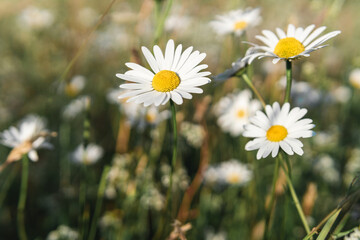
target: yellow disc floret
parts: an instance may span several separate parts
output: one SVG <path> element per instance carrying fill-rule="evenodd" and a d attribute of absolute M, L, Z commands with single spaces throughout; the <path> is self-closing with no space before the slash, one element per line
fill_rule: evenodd
<path fill-rule="evenodd" d="M 161 70 L 154 76 L 152 82 L 152 86 L 156 91 L 163 92 L 169 92 L 175 89 L 179 86 L 180 82 L 180 78 L 179 77 L 175 72 L 168 70 Z"/>
<path fill-rule="evenodd" d="M 227 177 L 227 179 L 228 183 L 233 184 L 239 183 L 241 180 L 241 176 L 237 173 L 230 173 Z"/>
<path fill-rule="evenodd" d="M 244 118 L 246 114 L 246 113 L 243 109 L 239 109 L 241 110 L 238 110 L 236 116 L 239 118 Z"/>
<path fill-rule="evenodd" d="M 276 46 L 274 50 L 274 54 L 281 58 L 289 58 L 297 55 L 305 51 L 305 48 L 300 41 L 293 37 L 285 37 L 287 38 L 280 39 Z"/>
<path fill-rule="evenodd" d="M 283 140 L 287 137 L 288 133 L 287 129 L 283 126 L 279 125 L 272 125 L 267 131 L 266 136 L 269 141 L 274 142 L 279 142 Z"/>
<path fill-rule="evenodd" d="M 234 24 L 234 28 L 235 32 L 237 30 L 242 30 L 246 28 L 247 26 L 247 22 L 243 21 L 239 21 Z"/>

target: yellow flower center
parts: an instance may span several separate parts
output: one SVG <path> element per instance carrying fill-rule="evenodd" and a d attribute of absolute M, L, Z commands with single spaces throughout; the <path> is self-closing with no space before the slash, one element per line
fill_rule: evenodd
<path fill-rule="evenodd" d="M 239 109 L 241 110 L 238 110 L 236 116 L 239 118 L 244 118 L 246 114 L 246 113 L 243 109 Z"/>
<path fill-rule="evenodd" d="M 231 184 L 235 184 L 240 182 L 241 178 L 242 177 L 238 174 L 236 173 L 232 173 L 227 177 L 227 181 Z"/>
<path fill-rule="evenodd" d="M 234 30 L 242 30 L 246 28 L 247 26 L 247 22 L 243 21 L 239 21 L 235 23 L 234 26 Z"/>
<path fill-rule="evenodd" d="M 154 123 L 156 119 L 156 115 L 152 113 L 147 113 L 146 116 L 146 121 L 149 123 Z"/>
<path fill-rule="evenodd" d="M 266 136 L 269 141 L 274 142 L 279 142 L 286 138 L 288 134 L 288 132 L 286 128 L 280 125 L 272 125 L 267 131 Z"/>
<path fill-rule="evenodd" d="M 299 41 L 293 37 L 285 37 L 287 38 L 280 39 L 276 46 L 274 50 L 274 54 L 275 54 L 281 58 L 289 58 L 297 55 L 301 53 L 305 50 L 305 48 L 300 41 Z"/>
<path fill-rule="evenodd" d="M 161 92 L 169 92 L 175 89 L 179 86 L 180 82 L 180 78 L 179 77 L 175 72 L 167 70 L 161 70 L 154 76 L 152 82 L 152 86 L 156 91 Z"/>
<path fill-rule="evenodd" d="M 68 96 L 73 97 L 77 95 L 79 91 L 76 87 L 73 86 L 73 84 L 67 84 L 65 87 L 65 92 Z"/>

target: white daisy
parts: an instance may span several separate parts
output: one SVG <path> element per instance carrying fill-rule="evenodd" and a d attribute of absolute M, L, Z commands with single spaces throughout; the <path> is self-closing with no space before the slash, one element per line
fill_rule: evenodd
<path fill-rule="evenodd" d="M 146 47 L 142 47 L 142 51 L 152 70 L 151 71 L 135 63 L 125 63 L 131 69 L 124 74 L 116 74 L 116 76 L 133 83 L 120 84 L 120 88 L 129 89 L 130 91 L 119 96 L 119 98 L 129 98 L 126 102 L 144 103 L 145 107 L 153 104 L 157 106 L 166 104 L 171 99 L 178 105 L 183 104 L 183 98 L 188 99 L 192 98 L 191 93 L 201 93 L 204 91 L 198 87 L 208 83 L 211 81 L 207 76 L 211 74 L 210 72 L 198 72 L 209 67 L 205 64 L 197 65 L 205 58 L 206 54 L 198 51 L 192 52 L 193 47 L 187 48 L 183 53 L 181 44 L 175 48 L 173 40 L 168 40 L 164 56 L 159 46 L 154 45 L 154 56 Z"/>
<path fill-rule="evenodd" d="M 102 147 L 92 143 L 90 143 L 85 148 L 83 144 L 79 145 L 73 153 L 72 156 L 73 161 L 77 163 L 81 163 L 87 165 L 96 163 L 103 155 L 103 149 Z"/>
<path fill-rule="evenodd" d="M 355 88 L 360 89 L 360 68 L 355 68 L 357 69 L 354 69 L 350 72 L 349 79 L 350 84 Z"/>
<path fill-rule="evenodd" d="M 232 11 L 226 14 L 216 16 L 216 20 L 210 22 L 211 27 L 220 35 L 225 35 L 231 33 L 233 33 L 238 36 L 242 35 L 246 28 L 258 25 L 261 21 L 261 17 L 259 16 L 260 12 L 260 8 L 253 9 L 249 8 L 244 10 L 240 9 Z"/>
<path fill-rule="evenodd" d="M 297 138 L 307 138 L 312 137 L 314 133 L 311 129 L 315 126 L 309 118 L 301 119 L 307 112 L 307 110 L 303 108 L 302 109 L 297 107 L 290 110 L 290 103 L 285 103 L 281 109 L 279 104 L 276 101 L 273 106 L 267 105 L 265 109 L 266 115 L 261 111 L 257 111 L 255 116 L 250 119 L 250 123 L 245 126 L 245 130 L 243 136 L 252 138 L 256 138 L 246 144 L 245 149 L 248 151 L 259 149 L 257 153 L 257 159 L 266 158 L 271 153 L 273 158 L 277 156 L 280 146 L 287 154 L 292 155 L 295 153 L 299 155 L 303 155 L 303 149 L 302 151 L 303 143 Z"/>
<path fill-rule="evenodd" d="M 28 157 L 33 161 L 38 161 L 38 155 L 36 150 L 42 148 L 52 148 L 52 145 L 46 141 L 46 137 L 55 134 L 49 132 L 45 127 L 45 121 L 44 119 L 34 115 L 30 115 L 23 119 L 20 123 L 18 128 L 12 126 L 7 130 L 3 131 L 0 135 L 0 143 L 6 146 L 13 148 L 8 157 L 7 161 L 10 162 L 20 160 L 23 154 L 28 154 Z"/>
<path fill-rule="evenodd" d="M 240 135 L 244 130 L 244 125 L 248 123 L 248 119 L 255 114 L 255 112 L 261 109 L 261 103 L 255 99 L 251 99 L 251 92 L 246 89 L 236 94 L 232 94 L 224 98 L 230 98 L 230 103 L 227 107 L 225 111 L 220 115 L 217 121 L 218 124 L 224 132 L 228 132 L 235 137 Z M 221 101 L 220 99 L 220 103 L 224 103 Z"/>
<path fill-rule="evenodd" d="M 330 39 L 341 33 L 341 31 L 334 31 L 317 38 L 326 28 L 325 26 L 320 27 L 314 30 L 315 25 L 310 25 L 304 29 L 300 27 L 298 28 L 291 24 L 288 25 L 287 34 L 282 29 L 276 28 L 276 34 L 268 30 L 263 30 L 262 32 L 264 36 L 258 35 L 254 37 L 263 42 L 267 46 L 261 46 L 254 44 L 250 43 L 254 45 L 258 52 L 250 54 L 243 58 L 243 61 L 248 61 L 251 63 L 255 58 L 272 57 L 274 58 L 273 61 L 274 64 L 281 60 L 292 60 L 303 56 L 306 57 L 310 56 L 311 52 L 327 46 L 328 45 L 321 45 Z M 313 39 L 318 38 L 315 40 Z"/>
<path fill-rule="evenodd" d="M 248 167 L 247 165 L 241 163 L 237 160 L 236 159 L 232 159 L 230 160 L 222 163 L 219 167 L 219 172 L 220 178 L 224 183 L 238 185 L 243 185 L 249 182 L 252 178 L 252 172 Z"/>

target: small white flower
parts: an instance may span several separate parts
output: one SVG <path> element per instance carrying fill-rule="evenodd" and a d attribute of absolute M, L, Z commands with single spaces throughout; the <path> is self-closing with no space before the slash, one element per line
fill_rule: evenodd
<path fill-rule="evenodd" d="M 85 148 L 83 144 L 79 145 L 73 153 L 72 156 L 72 158 L 74 162 L 83 164 L 88 165 L 96 163 L 103 155 L 103 148 L 95 144 L 91 143 L 90 143 Z"/>
<path fill-rule="evenodd" d="M 237 160 L 235 159 L 231 159 L 231 160 L 221 163 L 219 168 L 220 180 L 228 184 L 239 185 L 244 185 L 248 183 L 252 178 L 252 172 L 248 167 L 247 165 L 241 163 Z"/>
<path fill-rule="evenodd" d="M 90 100 L 89 96 L 80 96 L 80 97 L 70 102 L 65 108 L 63 112 L 63 116 L 66 120 L 70 120 L 73 119 L 80 114 L 86 110 L 86 109 L 89 105 Z"/>
<path fill-rule="evenodd" d="M 189 145 L 193 146 L 193 147 L 197 148 L 201 147 L 205 136 L 205 132 L 204 128 L 200 125 L 199 124 L 195 124 L 188 122 L 182 122 L 180 128 L 180 134 L 185 138 Z"/>
<path fill-rule="evenodd" d="M 224 97 L 230 100 L 223 100 L 228 102 L 227 106 L 223 106 L 225 107 L 222 113 L 219 117 L 217 121 L 218 125 L 222 128 L 223 131 L 228 132 L 234 137 L 239 136 L 244 130 L 244 125 L 248 123 L 249 117 L 252 117 L 257 110 L 261 109 L 261 105 L 259 101 L 255 99 L 251 99 L 251 91 L 246 89 L 238 93 L 232 94 L 231 95 Z M 222 100 L 219 101 L 223 105 Z"/>
<path fill-rule="evenodd" d="M 166 19 L 165 24 L 165 30 L 168 31 L 177 31 L 182 32 L 186 30 L 187 30 L 191 23 L 191 18 L 188 16 L 176 13 L 171 15 Z"/>
<path fill-rule="evenodd" d="M 217 15 L 215 20 L 210 23 L 211 27 L 220 35 L 224 35 L 228 34 L 233 33 L 238 36 L 242 35 L 247 28 L 255 26 L 259 24 L 261 20 L 260 13 L 260 9 L 258 8 L 254 9 L 248 8 L 244 10 L 241 9 L 235 10 L 223 15 Z"/>
<path fill-rule="evenodd" d="M 349 87 L 343 86 L 339 86 L 337 87 L 331 91 L 331 95 L 335 100 L 336 102 L 344 104 L 350 100 L 351 96 L 351 89 Z"/>
<path fill-rule="evenodd" d="M 65 225 L 60 225 L 57 229 L 50 232 L 47 237 L 46 240 L 76 240 L 80 237 L 79 236 L 78 232 Z"/>
<path fill-rule="evenodd" d="M 344 240 L 359 240 L 360 238 L 360 231 L 357 227 L 351 234 L 348 235 L 350 236 L 345 236 Z"/>
<path fill-rule="evenodd" d="M 29 158 L 33 161 L 38 161 L 38 155 L 36 150 L 42 148 L 52 148 L 52 145 L 46 141 L 46 137 L 52 135 L 45 127 L 45 120 L 38 116 L 34 115 L 30 115 L 23 119 L 19 124 L 18 128 L 12 126 L 7 130 L 3 131 L 0 135 L 0 140 L 1 144 L 15 149 L 9 154 L 8 161 L 15 161 L 20 159 L 22 154 L 28 154 Z M 14 154 L 12 157 L 12 152 Z"/>
<path fill-rule="evenodd" d="M 360 68 L 355 68 L 357 69 L 354 69 L 350 72 L 349 79 L 350 84 L 355 88 L 360 89 Z"/>
<path fill-rule="evenodd" d="M 250 123 L 245 126 L 245 130 L 243 136 L 252 138 L 256 138 L 246 144 L 245 149 L 248 151 L 259 149 L 257 153 L 257 159 L 266 158 L 271 152 L 272 158 L 276 157 L 279 151 L 279 148 L 283 149 L 287 154 L 292 155 L 295 153 L 301 155 L 304 153 L 302 149 L 303 145 L 301 141 L 297 138 L 307 138 L 312 137 L 314 133 L 311 129 L 315 126 L 310 118 L 300 119 L 307 113 L 307 109 L 296 107 L 290 110 L 290 103 L 285 103 L 281 109 L 279 104 L 276 101 L 273 106 L 267 105 L 265 109 L 266 111 L 266 115 L 261 111 L 257 111 L 255 116 L 250 119 Z"/>
<path fill-rule="evenodd" d="M 322 95 L 323 95 L 320 91 L 314 88 L 308 83 L 307 82 L 299 81 L 292 80 L 291 93 L 292 99 L 292 103 L 294 106 L 303 107 L 315 107 L 319 105 L 322 99 Z M 284 76 L 279 80 L 279 84 L 281 88 L 285 90 L 286 86 L 286 77 Z"/>
<path fill-rule="evenodd" d="M 321 155 L 316 162 L 314 166 L 314 170 L 328 183 L 330 184 L 334 184 L 339 183 L 340 179 L 340 174 L 335 165 L 334 159 L 331 156 L 327 155 Z"/>
<path fill-rule="evenodd" d="M 211 166 L 205 171 L 204 179 L 207 184 L 221 184 L 236 185 L 241 186 L 247 184 L 252 178 L 253 174 L 247 165 L 241 163 L 235 159 L 230 159 L 229 161 L 223 162 L 217 166 Z"/>
<path fill-rule="evenodd" d="M 30 6 L 22 11 L 19 17 L 18 16 L 20 26 L 25 27 L 32 29 L 37 30 L 49 27 L 53 23 L 54 19 L 54 18 L 53 14 L 49 11 L 45 9 L 40 9 L 34 6 Z"/>
<path fill-rule="evenodd" d="M 243 58 L 243 61 L 249 61 L 250 63 L 256 58 L 270 57 L 274 58 L 273 61 L 274 64 L 281 60 L 291 60 L 296 59 L 302 57 L 306 57 L 310 56 L 310 53 L 324 47 L 328 45 L 321 45 L 330 39 L 341 33 L 341 31 L 334 31 L 317 38 L 326 28 L 325 26 L 320 27 L 314 30 L 315 25 L 310 25 L 304 29 L 300 27 L 298 28 L 291 24 L 288 25 L 287 34 L 281 28 L 276 28 L 276 34 L 268 30 L 262 30 L 263 36 L 259 35 L 256 36 L 257 39 L 263 42 L 266 46 L 261 46 L 251 43 L 258 51 L 254 53 L 250 54 Z M 315 40 L 313 39 L 318 38 Z"/>
<path fill-rule="evenodd" d="M 76 75 L 67 83 L 65 87 L 65 91 L 68 96 L 76 96 L 80 91 L 84 89 L 86 81 L 86 79 L 84 76 L 80 75 Z"/>
<path fill-rule="evenodd" d="M 127 83 L 120 85 L 120 88 L 132 90 L 123 94 L 118 98 L 129 98 L 126 102 L 144 103 L 145 107 L 153 104 L 157 106 L 166 104 L 171 99 L 178 105 L 183 104 L 183 98 L 188 99 L 192 98 L 191 93 L 201 93 L 204 91 L 198 87 L 208 83 L 211 81 L 207 76 L 211 74 L 210 72 L 198 72 L 209 67 L 205 64 L 197 65 L 204 59 L 207 54 L 196 51 L 192 52 L 193 47 L 189 47 L 183 53 L 181 44 L 175 48 L 174 41 L 168 40 L 164 56 L 159 46 L 154 45 L 154 56 L 146 47 L 142 47 L 142 51 L 152 70 L 151 71 L 135 63 L 125 63 L 131 69 L 124 74 L 116 74 L 116 76 L 132 83 Z"/>

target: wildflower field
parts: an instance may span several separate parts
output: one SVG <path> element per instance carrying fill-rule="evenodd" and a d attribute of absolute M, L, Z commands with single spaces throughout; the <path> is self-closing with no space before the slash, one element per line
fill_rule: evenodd
<path fill-rule="evenodd" d="M 301 1 L 269 0 L 236 1 L 202 0 L 66 1 L 1 0 L 0 8 L 0 240 L 96 240 L 128 240 L 137 239 L 160 240 L 193 239 L 216 240 L 291 240 L 360 239 L 360 21 L 358 17 L 360 0 L 305 0 Z"/>

